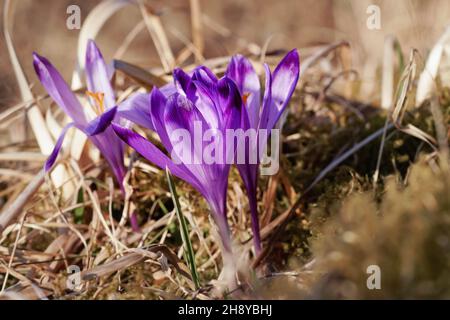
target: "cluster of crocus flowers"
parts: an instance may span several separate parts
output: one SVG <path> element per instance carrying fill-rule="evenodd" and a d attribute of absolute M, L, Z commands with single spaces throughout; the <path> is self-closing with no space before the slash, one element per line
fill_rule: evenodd
<path fill-rule="evenodd" d="M 195 138 L 196 123 L 200 123 L 199 127 L 204 137 L 206 131 L 215 132 L 217 137 L 225 137 L 228 130 L 254 130 L 258 133 L 262 130 L 269 131 L 273 129 L 284 112 L 296 86 L 299 76 L 299 57 L 297 51 L 293 50 L 284 57 L 272 74 L 268 66 L 264 65 L 266 73 L 265 91 L 262 98 L 258 76 L 249 60 L 239 54 L 233 57 L 224 76 L 220 80 L 207 68 L 203 66 L 197 67 L 190 75 L 177 68 L 173 73 L 175 88 L 165 95 L 155 87 L 152 91 L 149 99 L 149 108 L 153 124 L 152 128 L 158 135 L 162 144 L 172 159 L 143 137 L 126 128 L 113 124 L 114 131 L 129 145 L 147 159 L 161 168 L 168 167 L 172 173 L 190 184 L 202 194 L 208 202 L 221 236 L 224 260 L 232 255 L 231 242 L 226 212 L 226 201 L 229 167 L 228 157 L 231 153 L 236 161 L 236 145 L 227 140 L 222 141 L 220 153 L 225 155 L 222 161 L 210 163 L 192 160 L 202 158 L 205 145 L 203 139 L 201 148 L 195 148 L 190 143 L 181 146 L 181 153 L 173 150 L 180 145 L 176 131 L 182 129 Z M 259 252 L 261 247 L 256 194 L 259 164 L 263 150 L 249 146 L 245 149 L 244 163 L 235 162 L 244 183 L 248 194 L 254 239 L 255 251 Z M 257 159 L 255 163 L 249 161 L 251 152 L 257 152 Z M 265 140 L 269 139 L 266 133 Z"/>
<path fill-rule="evenodd" d="M 111 125 L 119 137 L 149 161 L 163 169 L 167 167 L 174 175 L 187 182 L 202 194 L 209 204 L 213 218 L 218 228 L 222 244 L 222 251 L 225 261 L 230 259 L 232 254 L 230 233 L 226 213 L 226 199 L 230 162 L 224 161 L 205 163 L 199 160 L 203 157 L 204 144 L 199 148 L 193 147 L 188 141 L 184 141 L 185 145 L 176 138 L 176 132 L 182 130 L 193 135 L 196 127 L 201 131 L 201 137 L 208 131 L 225 134 L 226 130 L 234 130 L 240 127 L 243 108 L 243 102 L 236 84 L 230 78 L 226 77 L 219 79 L 208 69 L 204 67 L 198 67 L 190 76 L 179 69 L 174 71 L 175 87 L 175 92 L 167 96 L 155 87 L 150 94 L 149 101 L 149 107 L 154 130 L 158 135 L 162 144 L 169 156 L 160 150 L 148 140 L 133 131 L 116 124 Z M 220 146 L 221 150 L 215 150 L 221 154 L 234 156 L 231 146 L 225 141 Z"/>
<path fill-rule="evenodd" d="M 116 97 L 110 82 L 111 73 L 103 58 L 101 53 L 93 41 L 89 41 L 86 50 L 85 70 L 87 91 L 86 95 L 89 101 L 89 106 L 83 107 L 81 103 L 57 70 L 47 59 L 34 53 L 34 67 L 40 81 L 50 96 L 72 121 L 63 128 L 62 132 L 56 142 L 55 147 L 45 164 L 44 171 L 49 171 L 55 162 L 62 146 L 65 135 L 70 128 L 74 127 L 84 132 L 98 149 L 109 164 L 119 184 L 123 189 L 123 181 L 126 171 L 124 165 L 124 144 L 109 126 L 110 121 L 119 122 L 119 118 L 125 118 L 142 125 L 147 126 L 152 123 L 148 117 L 148 113 L 142 109 L 146 107 L 146 94 L 136 94 L 120 104 L 116 105 Z"/>
<path fill-rule="evenodd" d="M 89 121 L 81 104 L 57 71 L 46 59 L 35 54 L 34 63 L 37 74 L 49 94 L 73 121 L 65 128 L 45 166 L 47 171 L 53 164 L 60 149 L 64 135 L 69 127 L 75 126 L 87 135 L 109 163 L 121 186 L 125 171 L 123 163 L 123 141 L 149 161 L 162 169 L 168 168 L 172 174 L 185 181 L 201 193 L 208 203 L 220 236 L 224 267 L 232 271 L 234 262 L 226 208 L 228 180 L 231 163 L 236 160 L 236 144 L 224 138 L 229 130 L 242 130 L 271 131 L 285 110 L 297 83 L 299 75 L 299 57 L 296 50 L 289 52 L 282 60 L 273 72 L 265 65 L 265 90 L 262 96 L 259 79 L 250 61 L 239 54 L 233 57 L 223 77 L 219 78 L 208 68 L 201 65 L 188 74 L 179 68 L 173 71 L 174 82 L 159 89 L 154 87 L 150 94 L 136 94 L 117 106 L 110 82 L 110 73 L 97 47 L 90 40 L 86 56 L 87 95 L 97 115 Z M 255 248 L 257 254 L 261 248 L 256 197 L 258 173 L 262 152 L 261 147 L 249 146 L 244 152 L 245 161 L 236 163 L 248 194 Z M 201 136 L 222 137 L 214 152 L 223 155 L 220 161 L 206 162 L 201 160 L 209 143 L 201 139 L 200 146 L 192 145 L 190 140 L 180 140 L 180 130 L 194 136 L 199 129 Z M 165 150 L 161 150 L 148 140 L 130 129 L 125 119 L 156 132 Z M 256 162 L 248 161 L 252 152 L 257 152 Z M 264 139 L 267 144 L 268 135 Z"/>

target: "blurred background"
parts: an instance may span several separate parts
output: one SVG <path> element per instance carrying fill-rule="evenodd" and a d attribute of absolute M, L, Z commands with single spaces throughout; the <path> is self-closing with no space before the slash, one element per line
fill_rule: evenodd
<path fill-rule="evenodd" d="M 271 216 L 286 211 L 295 197 L 338 155 L 383 126 L 388 115 L 378 107 L 391 108 L 399 100 L 392 100 L 411 49 L 417 49 L 413 67 L 407 71 L 413 80 L 407 94 L 412 96 L 419 87 L 417 79 L 429 54 L 439 40 L 447 65 L 435 58 L 436 73 L 430 83 L 437 84 L 440 101 L 445 119 L 450 119 L 450 62 L 450 28 L 445 31 L 450 21 L 450 0 L 334 0 L 141 0 L 145 6 L 125 6 L 106 21 L 95 39 L 107 61 L 119 59 L 143 68 L 156 78 L 166 80 L 171 68 L 178 65 L 187 69 L 198 63 L 211 63 L 215 72 L 220 72 L 232 54 L 241 53 L 250 57 L 258 70 L 261 61 L 267 61 L 273 66 L 287 49 L 298 48 L 304 66 L 310 57 L 340 41 L 347 41 L 351 47 L 342 46 L 314 62 L 314 67 L 302 74 L 290 108 L 292 119 L 285 127 L 286 141 L 285 178 L 271 180 L 261 197 L 264 206 L 272 200 L 275 205 L 267 210 L 266 225 L 279 225 Z M 410 166 L 424 149 L 431 157 L 437 153 L 425 150 L 422 142 L 398 131 L 386 139 L 392 141 L 383 148 L 376 141 L 331 174 L 330 185 L 325 180 L 311 198 L 300 223 L 294 221 L 275 245 L 274 261 L 285 261 L 283 254 L 309 259 L 309 249 L 319 261 L 313 268 L 330 273 L 311 293 L 318 297 L 339 296 L 366 298 L 365 269 L 377 256 L 386 267 L 388 283 L 382 297 L 449 297 L 448 217 L 440 213 L 450 208 L 448 201 L 449 173 L 441 174 L 435 167 L 431 173 L 425 166 L 413 171 L 411 192 L 398 195 L 392 179 L 388 194 L 381 209 L 390 219 L 372 220 L 380 210 L 366 198 L 358 198 L 339 211 L 333 205 L 348 196 L 361 190 L 378 192 L 371 180 L 377 163 L 376 155 L 380 154 L 382 180 L 389 175 L 400 172 L 409 179 Z M 4 32 L 0 36 L 0 149 L 6 153 L 2 158 L 6 165 L 0 173 L 0 207 L 20 195 L 24 185 L 34 178 L 45 158 L 34 138 L 48 127 L 54 142 L 60 131 L 61 112 L 52 112 L 51 99 L 40 99 L 45 93 L 35 74 L 32 64 L 33 50 L 48 58 L 70 84 L 77 62 L 77 51 L 81 30 L 71 30 L 66 26 L 69 5 L 77 5 L 80 9 L 81 26 L 89 16 L 93 24 L 105 17 L 105 12 L 92 13 L 102 0 L 10 0 L 9 22 L 4 20 L 4 12 L 0 11 L 0 25 L 7 25 L 19 60 L 38 103 L 34 107 L 41 119 L 42 128 L 32 130 L 26 113 L 28 101 L 23 102 L 7 49 Z M 331 236 L 312 249 L 305 245 L 318 227 L 314 225 L 315 210 L 321 222 L 334 215 L 339 220 L 330 225 L 345 231 L 342 239 L 336 239 L 334 230 L 325 234 Z M 171 66 L 163 65 L 160 52 L 143 17 L 150 17 L 161 29 L 152 33 L 165 34 L 174 62 Z M 151 200 L 167 193 L 156 178 L 149 181 L 139 176 L 134 187 Z M 417 108 L 408 121 L 434 136 L 434 120 L 425 108 Z M 37 193 L 35 205 L 40 203 L 43 217 L 53 211 L 46 192 Z M 347 288 L 349 283 L 364 284 L 362 293 L 340 294 L 341 285 Z M 385 40 L 395 36 L 397 47 L 392 46 L 391 55 L 386 59 Z M 116 79 L 117 91 L 123 93 L 133 86 Z M 355 234 L 364 239 L 348 247 L 348 234 Z M 94 167 L 87 175 L 97 177 L 102 173 Z M 335 252 L 343 252 L 344 260 L 327 258 L 336 256 Z M 280 292 L 288 291 L 285 282 L 279 282 Z M 390 68 L 383 68 L 386 60 L 394 61 Z M 142 202 L 142 212 L 150 207 L 147 202 Z M 428 206 L 428 199 L 436 199 L 436 205 Z M 41 216 L 34 214 L 30 221 L 39 221 Z M 350 69 L 357 77 L 345 77 Z M 297 282 L 294 287 L 295 296 L 300 293 Z M 143 91 L 156 83 L 149 80 Z M 268 288 L 268 297 L 274 297 L 273 289 Z M 0 0 L 0 9 L 4 11 L 5 0 Z M 287 193 L 276 194 L 277 186 Z M 339 290 L 333 295 L 334 280 Z M 361 206 L 367 217 L 361 220 Z M 391 99 L 386 105 L 382 101 L 385 96 Z M 109 240 L 106 236 L 102 244 L 108 245 Z M 193 11 L 193 3 L 200 7 Z M 350 279 L 362 275 L 364 279 Z M 60 235 L 54 232 L 56 242 Z M 372 242 L 372 236 L 380 241 Z"/>
<path fill-rule="evenodd" d="M 386 35 L 395 34 L 406 54 L 412 46 L 419 50 L 422 56 L 427 56 L 426 48 L 431 48 L 443 31 L 449 19 L 450 4 L 448 0 L 421 1 L 417 0 L 384 1 L 370 0 L 264 0 L 247 0 L 207 1 L 201 0 L 202 30 L 205 41 L 204 57 L 209 58 L 229 55 L 239 51 L 245 53 L 253 44 L 262 48 L 267 42 L 269 50 L 296 48 L 300 49 L 341 40 L 350 41 L 352 48 L 353 64 L 365 80 L 370 81 L 383 53 L 383 42 Z M 76 60 L 76 47 L 79 30 L 70 30 L 66 27 L 67 7 L 74 4 L 81 8 L 81 23 L 100 0 L 14 0 L 15 12 L 11 30 L 20 61 L 31 81 L 36 82 L 32 66 L 31 53 L 36 51 L 50 59 L 59 69 L 66 79 L 70 79 Z M 160 17 L 175 55 L 185 46 L 184 42 L 191 38 L 190 5 L 188 0 L 174 0 L 164 1 L 154 0 L 145 3 Z M 117 12 L 106 24 L 97 38 L 98 43 L 107 59 L 111 59 L 118 47 L 143 18 L 137 7 L 127 7 Z M 146 29 L 143 28 L 125 51 L 122 59 L 143 67 L 160 66 L 158 55 Z M 0 110 L 19 102 L 18 90 L 2 36 L 0 42 Z M 366 23 L 370 15 L 366 9 L 372 4 L 380 6 L 381 29 L 369 30 Z"/>

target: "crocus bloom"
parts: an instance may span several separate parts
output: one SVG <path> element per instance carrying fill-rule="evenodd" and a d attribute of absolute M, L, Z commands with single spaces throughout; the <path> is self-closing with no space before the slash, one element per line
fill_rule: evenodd
<path fill-rule="evenodd" d="M 75 127 L 84 132 L 108 162 L 121 188 L 125 173 L 125 169 L 123 161 L 124 155 L 123 143 L 111 128 L 107 127 L 111 121 L 117 122 L 119 116 L 145 126 L 151 126 L 151 122 L 147 108 L 147 94 L 136 94 L 117 107 L 114 92 L 110 82 L 110 74 L 101 53 L 93 41 L 89 41 L 87 47 L 85 69 L 89 101 L 91 109 L 83 108 L 80 102 L 56 69 L 46 58 L 40 56 L 36 53 L 33 54 L 35 70 L 42 84 L 50 96 L 73 121 L 65 126 L 57 141 L 54 149 L 45 164 L 45 171 L 50 170 L 54 163 L 61 148 L 64 137 L 70 127 Z M 92 109 L 96 115 L 92 116 Z"/>
<path fill-rule="evenodd" d="M 299 76 L 299 56 L 297 50 L 294 49 L 285 56 L 276 68 L 272 75 L 267 64 L 264 65 L 266 75 L 264 96 L 261 104 L 261 96 L 259 79 L 250 61 L 241 55 L 235 55 L 232 59 L 226 71 L 226 76 L 234 80 L 244 101 L 245 106 L 244 111 L 249 116 L 243 116 L 242 130 L 255 129 L 258 135 L 261 129 L 269 131 L 274 128 L 284 111 L 292 95 L 297 83 Z M 247 191 L 251 213 L 253 237 L 254 237 L 255 250 L 259 252 L 261 248 L 256 194 L 258 173 L 258 165 L 261 159 L 262 150 L 257 150 L 257 164 L 248 162 L 236 164 L 242 178 Z M 251 152 L 251 148 L 246 148 L 247 152 Z M 250 159 L 248 154 L 245 159 Z"/>
<path fill-rule="evenodd" d="M 115 131 L 124 141 L 149 161 L 163 169 L 167 167 L 172 174 L 187 182 L 200 192 L 205 198 L 209 205 L 221 238 L 224 267 L 233 263 L 230 234 L 226 214 L 226 201 L 228 178 L 231 162 L 221 161 L 208 164 L 202 161 L 197 162 L 193 159 L 202 159 L 206 142 L 202 142 L 201 148 L 193 148 L 188 142 L 183 140 L 182 154 L 174 149 L 180 147 L 176 132 L 181 129 L 186 131 L 192 136 L 196 136 L 195 130 L 200 129 L 202 138 L 207 131 L 225 136 L 227 129 L 236 130 L 241 124 L 242 99 L 238 89 L 233 81 L 227 77 L 219 79 L 208 69 L 204 67 L 198 67 L 190 76 L 179 69 L 174 71 L 174 75 L 176 92 L 168 96 L 162 93 L 159 89 L 155 88 L 151 91 L 149 105 L 154 131 L 158 134 L 161 142 L 170 157 L 161 151 L 153 144 L 135 132 L 116 124 L 111 124 Z M 233 148 L 223 140 L 219 151 L 223 154 L 233 154 Z"/>

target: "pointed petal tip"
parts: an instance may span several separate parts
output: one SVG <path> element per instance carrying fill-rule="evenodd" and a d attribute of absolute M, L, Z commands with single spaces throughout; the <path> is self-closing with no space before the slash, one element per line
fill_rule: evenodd
<path fill-rule="evenodd" d="M 300 61 L 300 57 L 297 49 L 295 47 L 293 50 L 289 51 L 279 64 L 286 63 L 291 64 L 298 68 L 299 68 Z"/>
<path fill-rule="evenodd" d="M 35 51 L 32 52 L 33 59 L 34 61 L 36 60 L 40 60 L 41 56 Z"/>
<path fill-rule="evenodd" d="M 292 49 L 289 53 L 295 54 L 295 55 L 299 56 L 298 50 L 299 49 L 296 48 Z"/>
<path fill-rule="evenodd" d="M 33 66 L 37 75 L 40 77 L 40 72 L 41 57 L 35 52 L 32 53 L 33 61 Z"/>
<path fill-rule="evenodd" d="M 172 72 L 175 83 L 178 81 L 179 82 L 182 84 L 189 82 L 192 78 L 190 74 L 184 71 L 182 68 L 176 67 Z"/>
<path fill-rule="evenodd" d="M 41 83 L 53 73 L 58 72 L 48 59 L 43 56 L 42 56 L 35 52 L 33 52 L 33 66 L 36 73 Z"/>
<path fill-rule="evenodd" d="M 47 173 L 49 172 L 52 167 L 54 163 L 54 161 L 52 161 L 49 159 L 45 162 L 44 167 L 44 172 Z"/>
<path fill-rule="evenodd" d="M 291 78 L 289 81 L 295 86 L 298 81 L 300 70 L 300 60 L 299 55 L 297 49 L 293 49 L 284 56 L 275 69 L 272 76 L 275 83 L 277 78 L 284 78 L 286 79 Z M 283 84 L 286 85 L 287 83 Z"/>
<path fill-rule="evenodd" d="M 241 61 L 246 58 L 241 54 L 234 54 L 231 58 L 231 63 L 239 63 L 239 61 Z"/>
<path fill-rule="evenodd" d="M 103 59 L 103 57 L 100 50 L 96 44 L 94 40 L 90 39 L 87 41 L 86 50 L 86 61 L 92 62 L 97 59 L 99 58 Z"/>
<path fill-rule="evenodd" d="M 285 55 L 285 57 L 280 61 L 271 76 L 272 79 L 272 83 L 270 87 L 271 93 L 269 91 L 266 99 L 266 94 L 264 98 L 266 102 L 263 108 L 262 124 L 265 129 L 272 129 L 279 119 L 284 111 L 294 91 L 299 79 L 300 69 L 300 64 L 299 55 L 297 49 L 293 49 Z"/>
<path fill-rule="evenodd" d="M 114 106 L 114 107 L 109 109 L 99 116 L 90 122 L 84 131 L 85 131 L 86 135 L 91 136 L 93 136 L 99 134 L 103 132 L 110 126 L 116 115 L 118 106 Z"/>
<path fill-rule="evenodd" d="M 250 60 L 244 55 L 238 53 L 233 55 L 231 60 L 236 63 L 238 63 L 251 64 Z"/>
<path fill-rule="evenodd" d="M 211 83 L 217 83 L 218 80 L 216 76 L 208 67 L 202 65 L 195 67 L 192 77 L 193 80 L 198 80 L 206 84 Z"/>
<path fill-rule="evenodd" d="M 183 74 L 185 73 L 181 68 L 177 67 L 176 67 L 172 70 L 174 71 L 172 72 L 174 76 L 177 74 L 181 74 L 179 73 Z"/>
<path fill-rule="evenodd" d="M 299 54 L 297 48 L 295 48 L 293 49 L 287 53 L 285 58 L 286 58 L 293 61 L 293 62 L 298 61 L 299 61 Z"/>
<path fill-rule="evenodd" d="M 242 99 L 241 95 L 240 94 L 239 89 L 236 83 L 232 78 L 227 75 L 225 75 L 220 79 L 218 81 L 217 86 L 219 90 L 219 93 L 221 93 L 225 95 L 230 94 L 231 94 L 237 98 Z"/>
<path fill-rule="evenodd" d="M 64 127 L 62 131 L 55 144 L 54 148 L 52 152 L 47 159 L 44 165 L 44 170 L 46 174 L 53 166 L 55 162 L 62 147 L 63 142 L 66 134 L 68 130 L 74 126 L 74 123 L 70 123 Z"/>
<path fill-rule="evenodd" d="M 150 93 L 150 97 L 153 93 L 154 92 L 156 93 L 154 94 L 161 93 L 160 89 L 158 87 L 154 86 L 151 90 Z"/>
<path fill-rule="evenodd" d="M 159 98 L 157 99 L 164 98 L 165 98 L 164 94 L 160 91 L 160 89 L 155 86 L 156 87 L 153 87 L 149 95 L 150 101 L 150 102 L 154 99 Z"/>
<path fill-rule="evenodd" d="M 44 57 L 39 55 L 37 52 L 33 52 L 32 57 L 33 55 L 33 66 L 37 75 L 40 77 L 41 77 L 41 73 L 43 68 L 47 68 L 48 64 L 49 66 L 49 61 Z"/>

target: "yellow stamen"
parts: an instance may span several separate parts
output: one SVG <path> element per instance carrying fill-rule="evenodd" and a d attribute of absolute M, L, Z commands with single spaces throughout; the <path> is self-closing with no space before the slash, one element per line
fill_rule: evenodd
<path fill-rule="evenodd" d="M 96 92 L 86 91 L 86 94 L 93 99 L 96 105 L 95 106 L 94 111 L 99 115 L 103 113 L 105 109 L 104 104 L 104 93 L 100 92 Z"/>
<path fill-rule="evenodd" d="M 244 96 L 243 94 L 242 99 L 245 105 L 247 105 L 247 101 L 249 96 L 250 96 L 250 93 L 244 93 Z"/>

